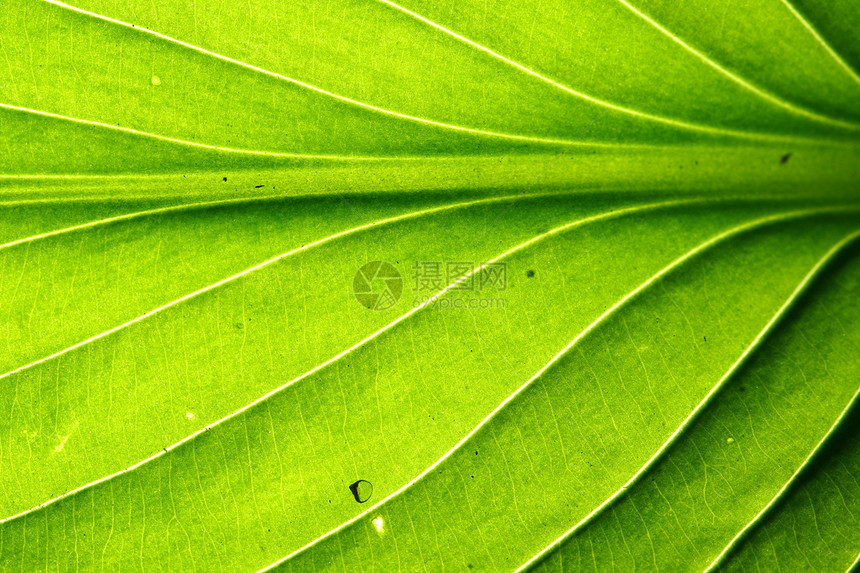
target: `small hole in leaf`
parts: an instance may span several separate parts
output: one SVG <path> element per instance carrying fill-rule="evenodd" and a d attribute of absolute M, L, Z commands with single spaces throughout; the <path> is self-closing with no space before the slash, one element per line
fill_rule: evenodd
<path fill-rule="evenodd" d="M 371 483 L 365 480 L 358 480 L 349 486 L 349 488 L 357 502 L 362 503 L 366 502 L 372 495 L 373 487 Z"/>

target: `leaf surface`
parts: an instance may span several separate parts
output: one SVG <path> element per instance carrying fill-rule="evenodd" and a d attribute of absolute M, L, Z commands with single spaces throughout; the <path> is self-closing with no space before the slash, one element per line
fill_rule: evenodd
<path fill-rule="evenodd" d="M 857 424 L 860 334 L 860 120 L 856 6 L 851 2 L 668 3 L 651 0 L 444 2 L 372 0 L 220 3 L 9 0 L 0 7 L 0 516 L 0 562 L 5 570 L 402 571 L 772 570 L 848 571 L 860 556 Z"/>

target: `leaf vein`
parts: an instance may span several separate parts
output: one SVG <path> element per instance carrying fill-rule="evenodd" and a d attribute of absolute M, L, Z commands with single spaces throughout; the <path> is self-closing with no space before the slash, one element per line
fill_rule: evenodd
<path fill-rule="evenodd" d="M 218 53 L 149 29 L 86 10 L 55 0 L 41 0 L 58 7 L 116 25 L 147 34 L 159 39 L 239 67 L 286 82 L 347 104 L 395 118 L 437 127 L 484 136 L 549 144 L 570 144 L 578 142 L 569 140 L 546 138 L 476 129 L 432 120 L 406 114 L 380 107 L 332 92 L 319 87 Z M 248 151 L 214 147 L 199 143 L 197 145 L 228 151 L 248 153 Z M 193 143 L 151 134 L 156 137 L 180 143 L 191 144 Z M 278 152 L 251 152 L 272 155 Z M 287 156 L 291 154 L 277 154 Z"/>
<path fill-rule="evenodd" d="M 860 237 L 859 230 L 834 245 L 813 267 L 804 277 L 782 305 L 741 355 L 716 384 L 711 389 L 687 417 L 642 467 L 623 485 L 591 512 L 558 538 L 517 569 L 516 573 L 524 571 L 536 563 L 598 515 L 620 497 L 650 469 L 708 405 L 716 394 L 758 348 L 766 337 L 771 333 L 775 326 L 799 298 L 824 267 L 847 245 Z M 773 221 L 776 216 L 769 218 Z"/>
<path fill-rule="evenodd" d="M 628 302 L 676 268 L 713 246 L 736 235 L 758 227 L 791 219 L 824 213 L 833 212 L 834 208 L 821 208 L 776 214 L 739 225 L 721 233 L 700 244 L 670 263 L 615 303 L 582 331 L 530 378 L 505 399 L 459 441 L 432 464 L 397 490 L 367 509 L 277 561 L 262 569 L 258 573 L 268 571 L 300 554 L 363 518 L 392 499 L 402 494 L 434 470 L 457 451 L 536 380 L 555 364 L 582 339 Z M 688 201 L 677 202 L 673 201 L 626 209 L 577 221 L 556 228 L 513 248 L 478 268 L 475 273 L 486 266 L 530 245 L 545 237 L 557 234 L 575 226 L 608 218 L 613 215 L 624 214 L 651 208 L 692 203 Z M 585 518 L 588 519 L 607 506 L 617 493 Z M 542 556 L 552 545 L 517 570 L 520 571 Z M 634 479 L 644 472 L 647 466 L 635 474 Z M 668 442 L 654 455 L 659 455 L 667 446 Z M 717 386 L 709 394 L 705 400 L 716 392 Z M 465 280 L 469 275 L 465 275 L 460 281 Z M 619 492 L 625 491 L 625 484 Z M 753 344 L 760 340 L 761 334 Z M 745 354 L 736 364 L 745 358 Z M 402 319 L 413 311 L 397 320 Z"/>
<path fill-rule="evenodd" d="M 502 55 L 447 28 L 401 6 L 389 0 L 377 0 L 469 45 L 525 73 L 549 84 L 573 96 L 604 108 L 632 116 L 642 120 L 651 121 L 684 129 L 706 133 L 743 138 L 754 138 L 769 139 L 783 137 L 773 134 L 752 132 L 718 127 L 681 120 L 637 110 L 594 97 L 565 85 Z M 856 130 L 860 130 L 860 126 L 819 116 L 829 123 Z M 806 112 L 806 115 L 815 116 L 812 112 Z"/>
<path fill-rule="evenodd" d="M 648 23 L 674 42 L 709 66 L 745 89 L 775 106 L 812 120 L 852 130 L 860 130 L 860 124 L 838 120 L 809 110 L 781 98 L 759 87 L 723 66 L 686 42 L 652 18 L 635 7 L 626 0 L 617 0 L 632 12 Z"/>

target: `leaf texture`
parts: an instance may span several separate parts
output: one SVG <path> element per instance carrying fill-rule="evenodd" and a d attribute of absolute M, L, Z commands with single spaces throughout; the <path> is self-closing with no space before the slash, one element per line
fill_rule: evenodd
<path fill-rule="evenodd" d="M 860 562 L 860 393 L 860 85 L 857 2 L 808 0 L 673 4 L 656 0 L 346 1 L 244 2 L 6 0 L 0 7 L 0 565 L 7 571 L 849 571 Z M 441 279 L 421 283 L 426 263 L 441 268 Z M 487 282 L 491 270 L 504 269 L 504 283 Z"/>

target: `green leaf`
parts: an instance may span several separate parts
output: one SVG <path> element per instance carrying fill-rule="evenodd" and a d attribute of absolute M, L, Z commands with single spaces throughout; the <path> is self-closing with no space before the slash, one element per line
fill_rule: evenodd
<path fill-rule="evenodd" d="M 850 0 L 768 0 L 748 4 L 622 0 L 243 2 L 5 0 L 0 9 L 0 558 L 3 570 L 361 571 L 850 570 L 860 561 L 860 303 L 860 8 Z"/>

